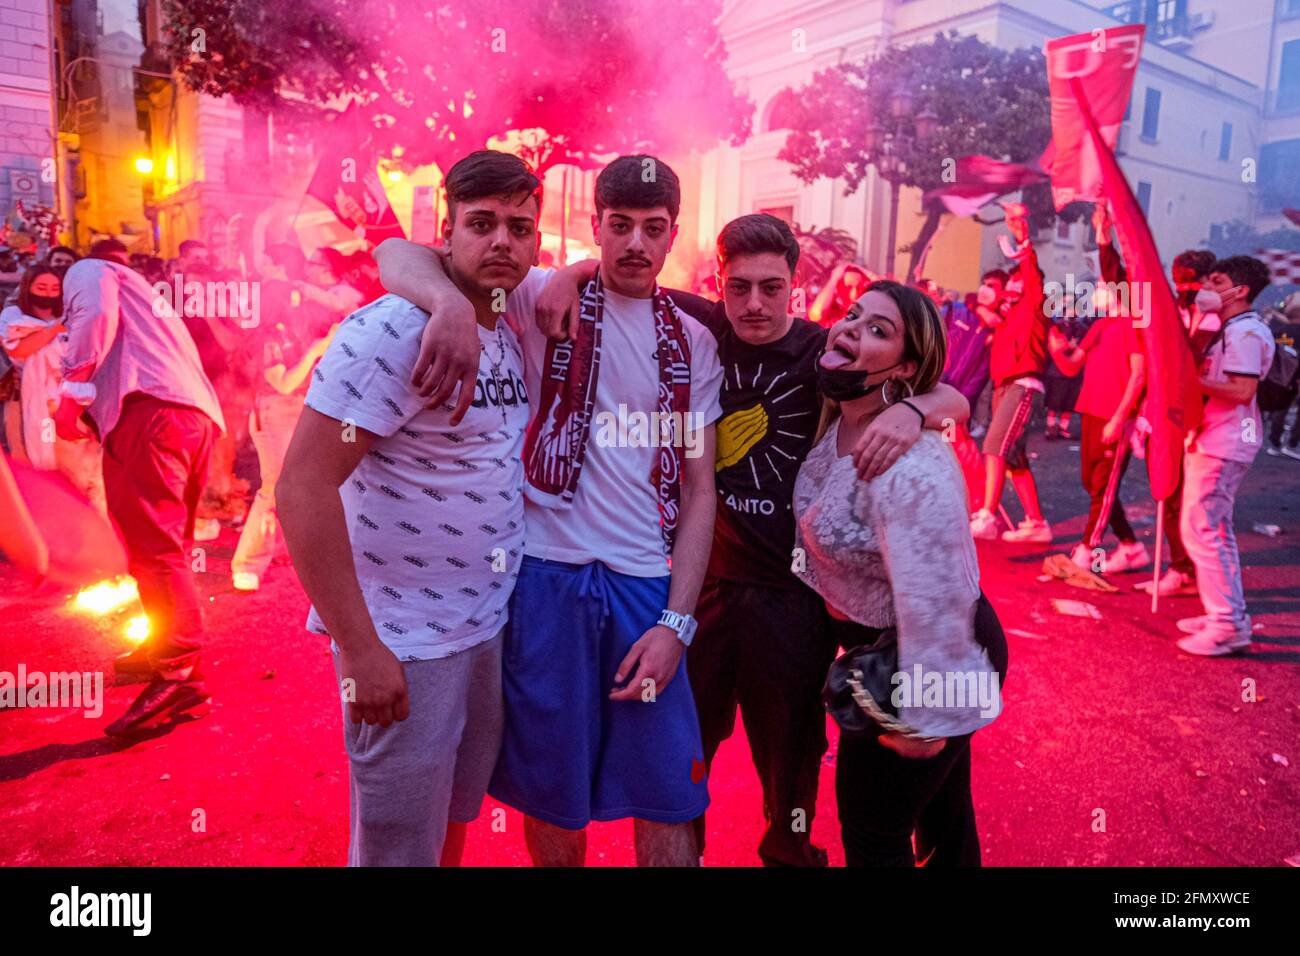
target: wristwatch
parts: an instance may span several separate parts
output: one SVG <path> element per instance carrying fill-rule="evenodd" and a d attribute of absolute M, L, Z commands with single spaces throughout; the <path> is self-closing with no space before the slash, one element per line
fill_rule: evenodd
<path fill-rule="evenodd" d="M 683 645 L 687 647 L 691 645 L 697 626 L 697 620 L 688 614 L 680 614 L 665 608 L 661 613 L 658 623 L 673 630 Z"/>

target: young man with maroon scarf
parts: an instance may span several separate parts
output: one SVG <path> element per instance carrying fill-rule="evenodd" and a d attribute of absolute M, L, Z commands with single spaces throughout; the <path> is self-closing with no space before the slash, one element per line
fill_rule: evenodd
<path fill-rule="evenodd" d="M 578 335 L 568 342 L 549 341 L 533 323 L 523 326 L 527 392 L 536 399 L 524 452 L 527 530 L 525 556 L 513 596 L 504 662 L 505 741 L 489 793 L 525 813 L 525 839 L 537 865 L 582 865 L 587 822 L 632 817 L 639 865 L 696 865 L 699 856 L 691 823 L 708 805 L 702 747 L 683 655 L 696 629 L 693 614 L 707 565 L 714 521 L 714 422 L 718 419 L 721 372 L 713 338 L 698 321 L 680 312 L 656 280 L 676 236 L 681 186 L 670 167 L 651 156 L 623 156 L 610 163 L 597 178 L 594 235 L 601 252 L 600 272 L 584 287 Z M 442 335 L 456 340 L 464 309 L 450 293 L 436 252 L 391 239 L 376 252 L 385 286 L 433 313 L 425 343 Z M 454 350 L 427 350 L 438 357 L 416 377 L 434 402 L 446 401 L 457 383 Z M 527 315 L 529 304 L 515 297 L 511 311 Z M 635 420 L 657 423 L 637 433 Z"/>

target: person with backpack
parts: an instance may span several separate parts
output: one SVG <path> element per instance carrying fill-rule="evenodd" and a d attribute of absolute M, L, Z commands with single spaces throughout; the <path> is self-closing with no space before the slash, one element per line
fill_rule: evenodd
<path fill-rule="evenodd" d="M 1205 614 L 1177 621 L 1178 628 L 1188 635 L 1177 642 L 1180 650 L 1202 656 L 1221 656 L 1250 648 L 1253 627 L 1246 609 L 1240 562 L 1233 526 L 1235 496 L 1264 439 L 1257 391 L 1272 368 L 1275 350 L 1273 334 L 1251 305 L 1270 281 L 1268 266 L 1253 257 L 1235 256 L 1215 262 L 1196 300 L 1201 313 L 1219 315 L 1221 329 L 1209 346 L 1201 367 L 1200 384 L 1206 400 L 1202 423 L 1188 438 L 1185 458 L 1181 526 L 1183 542 L 1196 567 L 1197 586 Z"/>

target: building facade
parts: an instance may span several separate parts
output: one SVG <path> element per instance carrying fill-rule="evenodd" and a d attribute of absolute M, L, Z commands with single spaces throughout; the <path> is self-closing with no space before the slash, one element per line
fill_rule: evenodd
<path fill-rule="evenodd" d="M 862 260 L 878 271 L 885 267 L 891 209 L 889 187 L 872 169 L 857 191 L 845 196 L 842 181 L 823 179 L 804 185 L 777 156 L 786 140 L 777 107 L 781 90 L 806 84 L 819 69 L 868 58 L 886 45 L 925 42 L 941 31 L 975 35 L 1001 48 L 1042 47 L 1047 39 L 1130 22 L 1148 22 L 1148 34 L 1119 148 L 1121 164 L 1148 213 L 1156 240 L 1167 261 L 1184 248 L 1205 245 L 1215 230 L 1236 219 L 1267 227 L 1294 194 L 1300 139 L 1300 0 L 1215 0 L 1153 3 L 1142 0 L 1120 5 L 1060 0 L 827 0 L 793 8 L 776 0 L 727 0 L 719 21 L 732 78 L 755 101 L 754 136 L 740 148 L 720 147 L 703 157 L 699 242 L 706 247 L 726 220 L 745 213 L 768 210 L 807 227 L 835 226 L 856 237 Z M 981 271 L 1002 263 L 994 229 L 947 215 L 927 257 L 925 271 L 948 288 L 974 289 Z M 1088 223 L 1064 224 L 1037 239 L 1041 263 L 1049 275 L 1096 275 Z M 918 192 L 902 190 L 897 235 L 899 246 L 912 242 L 922 222 Z M 897 271 L 906 270 L 907 256 L 899 254 Z"/>
<path fill-rule="evenodd" d="M 0 219 L 13 219 L 16 202 L 53 206 L 55 202 L 56 123 L 52 105 L 51 35 L 50 8 L 46 0 L 0 0 Z"/>

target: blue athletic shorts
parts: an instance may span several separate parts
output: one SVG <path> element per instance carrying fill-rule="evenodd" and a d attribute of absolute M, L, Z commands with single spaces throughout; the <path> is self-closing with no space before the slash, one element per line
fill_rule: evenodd
<path fill-rule="evenodd" d="M 655 700 L 609 701 L 616 669 L 633 644 L 656 622 L 667 601 L 670 577 L 646 578 L 615 573 L 599 562 L 579 565 L 524 556 L 511 602 L 503 654 L 504 740 L 489 792 L 494 798 L 540 820 L 569 829 L 583 828 L 592 820 L 635 818 L 664 823 L 690 822 L 707 808 L 708 798 L 699 727 L 687 673 L 685 653 L 669 686 L 656 689 Z"/>

